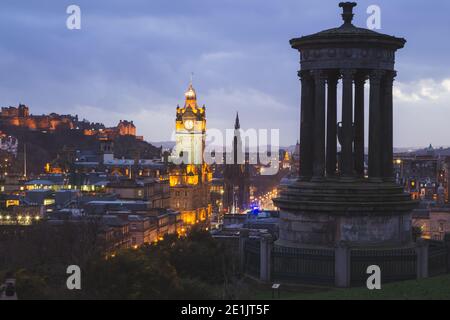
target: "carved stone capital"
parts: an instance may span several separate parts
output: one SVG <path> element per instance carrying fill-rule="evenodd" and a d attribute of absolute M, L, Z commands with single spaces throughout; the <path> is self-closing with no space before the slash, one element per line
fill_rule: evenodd
<path fill-rule="evenodd" d="M 358 85 L 364 85 L 366 81 L 367 81 L 369 77 L 367 73 L 358 72 L 355 76 L 354 79 L 354 83 Z"/>
<path fill-rule="evenodd" d="M 335 71 L 329 71 L 328 73 L 327 80 L 327 84 L 330 86 L 337 86 L 338 81 L 340 77 L 340 74 Z"/>
<path fill-rule="evenodd" d="M 392 85 L 394 81 L 396 76 L 397 76 L 397 72 L 395 71 L 387 71 L 385 75 L 384 80 L 385 85 L 389 86 L 393 86 Z"/>
<path fill-rule="evenodd" d="M 311 70 L 310 73 L 314 80 L 316 85 L 324 85 L 326 80 L 327 80 L 328 75 L 326 74 L 328 73 L 323 70 Z"/>
<path fill-rule="evenodd" d="M 357 69 L 342 69 L 341 68 L 340 73 L 342 76 L 342 78 L 343 82 L 352 81 L 357 72 Z"/>
<path fill-rule="evenodd" d="M 386 73 L 386 71 L 382 70 L 373 70 L 369 75 L 370 80 L 370 84 L 380 84 L 383 77 Z"/>
<path fill-rule="evenodd" d="M 299 71 L 298 72 L 298 76 L 301 81 L 307 81 L 312 79 L 311 74 L 311 72 L 306 70 L 301 70 Z"/>

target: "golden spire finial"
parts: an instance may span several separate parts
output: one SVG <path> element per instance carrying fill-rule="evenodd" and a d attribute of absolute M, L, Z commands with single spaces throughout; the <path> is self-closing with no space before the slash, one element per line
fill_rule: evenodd
<path fill-rule="evenodd" d="M 196 100 L 196 94 L 192 84 L 193 82 L 193 72 L 191 72 L 191 74 L 189 86 L 188 90 L 185 92 L 185 96 L 187 100 Z"/>

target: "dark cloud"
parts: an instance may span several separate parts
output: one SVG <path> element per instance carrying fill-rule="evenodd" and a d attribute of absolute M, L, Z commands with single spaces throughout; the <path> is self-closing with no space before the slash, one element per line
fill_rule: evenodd
<path fill-rule="evenodd" d="M 299 84 L 295 73 L 298 66 L 298 54 L 288 46 L 288 39 L 340 25 L 340 11 L 336 1 L 305 1 L 293 0 L 275 1 L 253 0 L 153 0 L 13 1 L 3 0 L 0 4 L 0 105 L 12 105 L 21 102 L 29 104 L 33 113 L 56 112 L 66 113 L 71 112 L 94 121 L 105 121 L 109 126 L 123 118 L 135 119 L 139 132 L 149 140 L 169 140 L 174 124 L 175 105 L 181 103 L 191 72 L 195 72 L 194 81 L 201 104 L 207 104 L 208 125 L 221 128 L 233 125 L 235 112 L 239 110 L 242 127 L 281 128 L 282 144 L 294 144 L 298 134 Z M 409 41 L 398 57 L 399 80 L 403 84 L 414 83 L 421 79 L 433 79 L 438 82 L 450 77 L 450 70 L 447 55 L 449 43 L 445 40 L 450 29 L 450 23 L 446 16 L 450 8 L 449 1 L 382 1 L 377 3 L 382 9 L 382 32 L 406 37 Z M 71 4 L 78 4 L 82 11 L 82 31 L 66 30 L 66 7 Z M 412 134 L 396 131 L 396 145 L 413 145 L 422 140 Z M 373 1 L 358 1 L 356 24 L 364 26 L 367 16 L 366 9 Z M 439 113 L 450 115 L 449 107 L 443 105 Z M 433 112 L 424 112 L 426 118 L 436 116 Z M 407 119 L 416 122 L 416 127 L 423 118 Z M 406 126 L 401 117 L 399 125 Z M 398 101 L 403 109 L 405 101 Z"/>

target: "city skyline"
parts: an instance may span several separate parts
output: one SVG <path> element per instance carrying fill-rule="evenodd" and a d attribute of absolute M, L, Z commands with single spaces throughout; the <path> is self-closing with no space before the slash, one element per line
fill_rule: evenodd
<path fill-rule="evenodd" d="M 169 307 L 155 302 L 168 315 L 222 317 L 277 316 L 280 300 L 303 300 L 450 299 L 450 150 L 448 118 L 450 114 L 450 71 L 447 60 L 448 3 L 411 3 L 407 1 L 353 2 L 290 0 L 277 3 L 255 0 L 120 1 L 46 0 L 26 5 L 6 0 L 0 5 L 0 177 L 0 300 L 175 300 Z"/>
<path fill-rule="evenodd" d="M 1 66 L 4 71 L 0 79 L 1 106 L 27 104 L 38 114 L 52 112 L 77 114 L 82 118 L 114 125 L 121 119 L 135 120 L 139 135 L 150 141 L 169 141 L 173 128 L 173 108 L 182 102 L 192 71 L 201 106 L 205 104 L 208 111 L 208 128 L 226 129 L 232 127 L 235 112 L 239 111 L 243 128 L 280 128 L 281 145 L 293 145 L 297 141 L 299 116 L 298 104 L 300 93 L 297 76 L 292 70 L 298 69 L 298 57 L 291 52 L 288 41 L 291 37 L 337 26 L 341 23 L 337 17 L 339 10 L 333 1 L 306 4 L 305 1 L 288 1 L 282 6 L 265 2 L 248 2 L 227 1 L 211 5 L 204 1 L 192 1 L 187 4 L 135 1 L 126 5 L 117 1 L 77 2 L 81 9 L 82 25 L 80 30 L 68 30 L 65 25 L 68 14 L 64 11 L 72 3 L 44 1 L 39 4 L 3 3 L 0 26 L 4 30 L 0 50 Z M 444 67 L 446 43 L 439 42 L 436 31 L 449 25 L 444 15 L 450 4 L 443 1 L 436 2 L 431 6 L 421 3 L 378 1 L 381 11 L 381 32 L 406 37 L 408 41 L 397 66 L 399 73 L 394 90 L 395 147 L 446 146 L 447 127 L 444 122 L 450 111 L 447 101 L 450 96 L 450 70 Z M 360 1 L 356 10 L 355 25 L 366 27 L 368 1 Z M 335 6 L 334 10 L 321 9 Z"/>

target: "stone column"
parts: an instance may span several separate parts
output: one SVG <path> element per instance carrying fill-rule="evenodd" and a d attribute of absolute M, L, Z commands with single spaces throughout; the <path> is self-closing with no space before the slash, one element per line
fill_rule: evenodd
<path fill-rule="evenodd" d="M 321 70 L 316 70 L 311 72 L 314 78 L 315 91 L 314 106 L 314 143 L 313 148 L 314 152 L 313 163 L 313 180 L 318 181 L 323 180 L 325 172 L 325 88 L 326 74 Z"/>
<path fill-rule="evenodd" d="M 345 288 L 350 287 L 350 258 L 350 248 L 344 243 L 339 243 L 335 248 L 335 287 Z"/>
<path fill-rule="evenodd" d="M 356 70 L 350 69 L 341 69 L 343 90 L 342 95 L 342 142 L 341 146 L 342 164 L 342 176 L 351 176 L 354 174 L 353 163 L 353 76 Z"/>
<path fill-rule="evenodd" d="M 384 73 L 382 70 L 373 70 L 370 75 L 370 92 L 369 115 L 369 178 L 375 181 L 381 181 L 382 172 L 381 171 L 381 149 L 382 145 L 381 124 L 381 79 Z"/>
<path fill-rule="evenodd" d="M 449 273 L 450 271 L 450 238 L 450 233 L 445 233 L 444 238 L 444 243 L 447 250 L 447 268 L 446 272 Z"/>
<path fill-rule="evenodd" d="M 366 79 L 366 75 L 358 75 L 355 79 L 355 113 L 354 120 L 355 124 L 354 131 L 355 129 L 354 136 L 355 162 L 355 171 L 358 176 L 364 176 L 364 86 Z"/>
<path fill-rule="evenodd" d="M 328 75 L 327 88 L 328 91 L 327 96 L 327 132 L 326 155 L 326 170 L 327 176 L 332 176 L 336 174 L 337 152 L 337 91 L 338 75 L 333 73 Z"/>
<path fill-rule="evenodd" d="M 417 260 L 417 279 L 426 278 L 429 276 L 428 271 L 428 267 L 429 249 L 428 244 L 422 239 L 418 239 L 417 244 L 416 250 Z"/>
<path fill-rule="evenodd" d="M 244 228 L 240 230 L 239 239 L 239 259 L 241 272 L 245 273 L 245 243 L 249 238 L 249 230 Z"/>
<path fill-rule="evenodd" d="M 393 82 L 396 75 L 396 71 L 392 71 L 387 73 L 383 80 L 382 84 L 383 90 L 382 89 L 383 94 L 382 101 L 383 101 L 382 114 L 383 121 L 382 122 L 383 128 L 382 130 L 384 147 L 382 151 L 382 175 L 384 180 L 394 182 L 393 171 Z"/>
<path fill-rule="evenodd" d="M 269 282 L 271 279 L 271 260 L 273 240 L 271 235 L 269 234 L 264 234 L 261 236 L 260 249 L 260 280 L 264 282 Z"/>
<path fill-rule="evenodd" d="M 314 118 L 314 100 L 312 88 L 312 79 L 308 71 L 300 71 L 299 76 L 301 80 L 301 105 L 300 148 L 300 180 L 308 180 L 312 177 L 313 153 L 313 140 Z"/>

